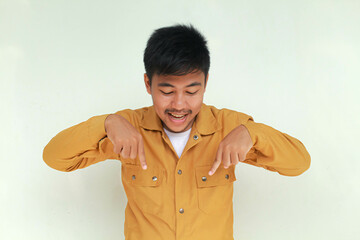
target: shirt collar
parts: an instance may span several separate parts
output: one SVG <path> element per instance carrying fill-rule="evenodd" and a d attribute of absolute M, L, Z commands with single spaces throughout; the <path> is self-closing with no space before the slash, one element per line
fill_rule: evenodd
<path fill-rule="evenodd" d="M 221 127 L 211 110 L 210 107 L 203 103 L 199 112 L 192 127 L 194 127 L 200 134 L 204 135 L 208 135 L 213 133 L 221 129 Z M 163 131 L 162 123 L 155 110 L 153 106 L 147 108 L 143 115 L 143 117 L 140 122 L 140 126 L 145 129 L 159 131 Z"/>

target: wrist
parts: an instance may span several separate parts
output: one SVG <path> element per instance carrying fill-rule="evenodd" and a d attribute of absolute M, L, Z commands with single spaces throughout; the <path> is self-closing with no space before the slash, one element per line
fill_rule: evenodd
<path fill-rule="evenodd" d="M 111 122 L 112 115 L 113 115 L 115 114 L 110 114 L 105 118 L 104 125 L 105 131 L 107 134 L 107 129 L 109 122 L 110 120 Z"/>

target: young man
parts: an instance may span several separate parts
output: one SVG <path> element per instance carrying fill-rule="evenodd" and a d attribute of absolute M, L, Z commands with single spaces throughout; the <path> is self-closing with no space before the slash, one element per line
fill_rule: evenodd
<path fill-rule="evenodd" d="M 115 113 L 96 116 L 60 132 L 46 146 L 43 153 L 43 160 L 52 168 L 67 172 L 83 168 L 107 159 L 116 159 L 121 161 L 122 181 L 128 200 L 125 212 L 125 222 L 124 231 L 126 240 L 153 240 L 158 239 L 175 240 L 233 240 L 233 183 L 236 179 L 235 174 L 235 165 L 239 162 L 250 164 L 287 176 L 300 175 L 310 167 L 310 156 L 302 143 L 297 139 L 263 124 L 254 122 L 252 117 L 243 113 L 226 109 L 219 109 L 202 103 L 209 75 L 210 58 L 205 38 L 192 26 L 176 25 L 155 30 L 148 41 L 144 56 L 145 69 L 144 80 L 147 91 L 153 98 L 153 106 L 134 110 L 126 109 Z"/>

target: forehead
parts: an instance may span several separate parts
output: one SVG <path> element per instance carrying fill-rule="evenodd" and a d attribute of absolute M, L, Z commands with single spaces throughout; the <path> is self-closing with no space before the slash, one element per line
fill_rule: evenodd
<path fill-rule="evenodd" d="M 168 83 L 176 87 L 179 87 L 186 86 L 193 83 L 198 82 L 202 84 L 200 85 L 203 85 L 205 81 L 205 76 L 203 72 L 202 71 L 198 71 L 196 72 L 188 73 L 188 74 L 180 76 L 172 75 L 160 75 L 154 74 L 152 82 L 153 80 L 154 85 L 157 85 L 161 83 Z"/>

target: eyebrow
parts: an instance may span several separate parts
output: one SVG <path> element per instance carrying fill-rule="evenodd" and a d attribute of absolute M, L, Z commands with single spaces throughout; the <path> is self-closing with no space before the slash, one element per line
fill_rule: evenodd
<path fill-rule="evenodd" d="M 158 86 L 161 87 L 175 87 L 175 86 L 169 83 L 159 83 Z M 185 87 L 201 86 L 201 83 L 199 82 L 194 82 L 190 84 Z"/>

